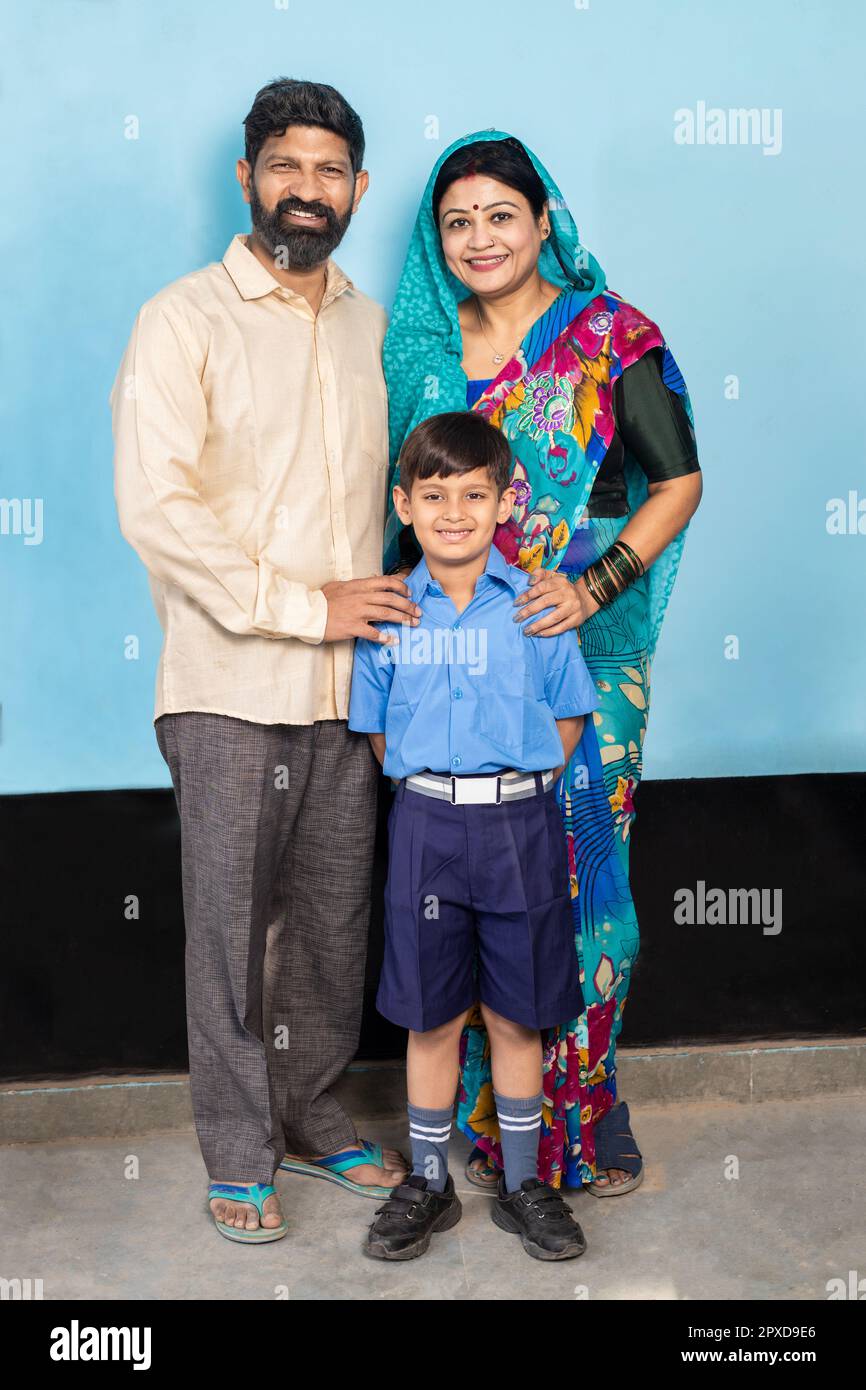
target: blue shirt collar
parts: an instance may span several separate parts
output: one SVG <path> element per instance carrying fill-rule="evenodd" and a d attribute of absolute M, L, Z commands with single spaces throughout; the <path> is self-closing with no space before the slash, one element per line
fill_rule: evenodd
<path fill-rule="evenodd" d="M 476 587 L 476 593 L 484 577 L 503 581 L 515 593 L 519 592 L 518 582 L 521 576 L 520 571 L 516 574 L 504 558 L 495 543 L 491 543 L 485 567 Z M 405 580 L 413 601 L 418 604 L 426 592 L 437 595 L 444 593 L 441 586 L 430 574 L 425 557 L 423 557 Z"/>

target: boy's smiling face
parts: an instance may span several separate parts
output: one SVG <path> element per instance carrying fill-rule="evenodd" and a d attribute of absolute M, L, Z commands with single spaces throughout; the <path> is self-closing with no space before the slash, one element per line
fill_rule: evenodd
<path fill-rule="evenodd" d="M 508 486 L 500 498 L 487 469 L 482 467 L 469 472 L 414 480 L 409 496 L 397 485 L 393 493 L 395 508 L 404 525 L 412 524 L 418 541 L 427 559 L 445 565 L 465 565 L 483 555 L 491 543 L 496 526 L 508 519 L 516 499 L 515 488 Z"/>

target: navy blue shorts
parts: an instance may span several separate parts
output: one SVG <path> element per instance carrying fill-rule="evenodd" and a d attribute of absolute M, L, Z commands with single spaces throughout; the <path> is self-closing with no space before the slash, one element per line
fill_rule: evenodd
<path fill-rule="evenodd" d="M 583 1010 L 567 862 L 567 843 L 554 787 L 534 797 L 491 804 L 456 805 L 411 791 L 400 781 L 389 816 L 389 869 L 385 895 L 385 955 L 376 1004 L 383 1017 L 420 1033 L 452 1020 L 479 1000 L 504 1017 L 534 1029 L 552 1027 L 578 1016 Z"/>

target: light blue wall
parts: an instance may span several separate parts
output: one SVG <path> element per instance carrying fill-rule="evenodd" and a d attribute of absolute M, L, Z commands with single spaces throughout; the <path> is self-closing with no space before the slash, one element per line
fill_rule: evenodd
<path fill-rule="evenodd" d="M 706 480 L 655 664 L 645 776 L 658 777 L 862 770 L 865 766 L 864 534 L 828 535 L 828 499 L 866 496 L 862 431 L 864 314 L 863 269 L 864 8 L 858 1 L 726 0 L 588 0 L 503 0 L 478 8 L 457 0 L 419 5 L 347 0 L 118 0 L 32 0 L 5 8 L 2 116 L 4 135 L 2 442 L 0 497 L 44 499 L 44 539 L 28 547 L 22 535 L 0 535 L 0 791 L 157 786 L 168 781 L 150 726 L 159 634 L 142 565 L 117 532 L 107 395 L 135 312 L 161 285 L 220 255 L 249 216 L 233 181 L 243 117 L 258 86 L 281 74 L 327 80 L 342 89 L 366 122 L 371 190 L 337 257 L 368 293 L 389 304 L 421 188 L 442 146 L 465 131 L 494 124 L 519 133 L 553 170 L 612 286 L 660 322 L 689 381 Z M 767 156 L 759 145 L 676 144 L 674 112 L 709 107 L 782 110 L 782 151 Z M 124 659 L 126 635 L 140 637 L 140 660 Z M 724 640 L 739 637 L 739 660 L 725 659 Z M 729 374 L 739 377 L 739 400 L 724 398 Z M 129 115 L 140 120 L 140 139 L 123 137 Z M 439 118 L 440 140 L 427 139 L 430 116 Z"/>

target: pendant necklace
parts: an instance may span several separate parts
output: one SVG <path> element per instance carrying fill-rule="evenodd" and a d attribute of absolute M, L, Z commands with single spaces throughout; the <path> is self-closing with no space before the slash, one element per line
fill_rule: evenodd
<path fill-rule="evenodd" d="M 500 366 L 506 359 L 505 354 L 497 350 L 490 340 L 484 329 L 477 297 L 474 301 L 475 308 L 480 331 L 485 340 L 492 351 L 492 360 L 495 366 Z M 521 334 L 517 341 L 514 351 L 525 335 Z M 532 321 L 533 323 L 538 316 L 537 313 Z"/>

